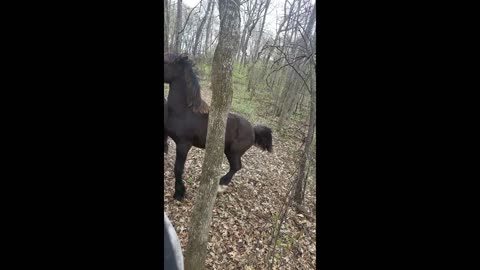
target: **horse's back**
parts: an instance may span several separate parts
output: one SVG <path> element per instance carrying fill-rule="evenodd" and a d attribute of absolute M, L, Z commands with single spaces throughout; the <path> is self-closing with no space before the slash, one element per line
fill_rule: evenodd
<path fill-rule="evenodd" d="M 225 139 L 226 145 L 235 143 L 254 144 L 254 132 L 251 123 L 243 117 L 239 115 L 235 114 L 229 113 L 226 130 L 226 135 Z"/>
<path fill-rule="evenodd" d="M 168 126 L 170 131 L 169 136 L 176 142 L 182 140 L 191 141 L 193 146 L 200 148 L 205 148 L 208 125 L 208 114 L 202 114 L 190 112 L 186 112 L 186 114 L 178 115 L 169 114 Z M 254 143 L 255 139 L 254 131 L 251 123 L 240 115 L 229 113 L 227 121 L 225 137 L 225 147 L 229 148 L 233 145 L 239 145 L 240 148 L 249 147 Z"/>

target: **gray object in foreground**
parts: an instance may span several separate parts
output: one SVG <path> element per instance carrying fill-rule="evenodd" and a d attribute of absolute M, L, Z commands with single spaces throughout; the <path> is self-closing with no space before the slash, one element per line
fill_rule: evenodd
<path fill-rule="evenodd" d="M 175 230 L 170 221 L 164 212 L 164 269 L 169 270 L 183 270 L 184 268 L 183 262 L 183 258 L 181 246 L 177 235 Z"/>

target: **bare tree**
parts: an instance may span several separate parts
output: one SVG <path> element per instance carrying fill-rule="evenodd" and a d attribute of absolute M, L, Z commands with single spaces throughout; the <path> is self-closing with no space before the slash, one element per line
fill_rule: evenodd
<path fill-rule="evenodd" d="M 285 31 L 290 30 L 285 26 L 289 19 L 292 15 L 293 11 L 293 5 L 290 5 L 290 9 L 287 9 L 287 5 L 289 2 L 285 0 L 284 7 L 284 15 L 282 21 L 279 26 L 276 32 L 275 37 L 272 43 L 267 48 L 267 55 L 264 60 L 264 66 L 261 72 L 260 76 L 266 80 L 267 84 L 266 89 L 274 89 L 274 86 L 268 86 L 268 81 L 269 75 L 267 75 L 267 71 L 269 63 L 275 48 L 279 43 L 280 39 L 280 35 Z M 284 71 L 280 68 L 275 71 L 273 75 L 274 79 L 271 81 L 275 82 L 280 83 L 281 80 L 275 80 L 278 74 L 278 70 L 281 70 L 280 72 Z M 284 76 L 280 76 L 280 78 L 284 78 Z M 252 90 L 252 96 L 254 94 Z"/>
<path fill-rule="evenodd" d="M 247 18 L 242 35 L 240 45 L 241 50 L 239 51 L 239 55 L 241 55 L 240 62 L 242 64 L 245 66 L 247 63 L 247 50 L 249 43 L 250 38 L 252 35 L 252 33 L 261 17 L 261 14 L 265 8 L 265 0 L 255 0 L 254 2 L 250 1 L 247 2 L 247 9 L 246 14 Z"/>
<path fill-rule="evenodd" d="M 294 202 L 299 205 L 303 204 L 305 194 L 307 178 L 306 172 L 309 170 L 309 162 L 311 158 L 312 149 L 311 145 L 312 145 L 316 123 L 316 80 L 315 76 L 316 72 L 312 72 L 311 81 L 311 92 L 310 105 L 309 126 L 307 136 L 305 139 L 305 147 L 300 159 L 300 165 L 299 173 L 297 176 L 294 198 Z M 315 67 L 312 68 L 315 69 Z"/>
<path fill-rule="evenodd" d="M 177 0 L 177 11 L 175 25 L 175 33 L 174 52 L 179 53 L 180 51 L 181 42 L 181 38 L 182 32 L 181 33 L 182 23 L 182 13 L 183 0 Z"/>
<path fill-rule="evenodd" d="M 196 197 L 191 219 L 188 242 L 185 257 L 185 270 L 191 270 L 204 269 L 207 252 L 207 246 L 212 217 L 212 212 L 220 177 L 222 160 L 224 156 L 224 147 L 225 129 L 228 115 L 231 105 L 233 94 L 232 75 L 234 55 L 236 51 L 239 38 L 240 14 L 239 7 L 240 5 L 239 0 L 219 0 L 219 10 L 221 15 L 221 21 L 219 39 L 214 55 L 212 67 L 212 102 L 209 116 L 207 138 L 205 155 L 200 178 L 200 183 Z"/>
<path fill-rule="evenodd" d="M 310 79 L 311 83 L 310 94 L 310 106 L 309 127 L 307 135 L 305 139 L 305 147 L 300 162 L 300 172 L 297 176 L 297 184 L 295 188 L 294 201 L 299 205 L 303 204 L 305 194 L 307 177 L 306 173 L 309 169 L 309 164 L 311 152 L 311 147 L 313 140 L 316 123 L 316 66 L 315 59 L 313 56 L 309 61 L 311 69 L 311 75 Z M 308 48 L 308 52 L 313 55 L 315 51 L 316 42 L 315 39 L 317 34 L 313 34 L 313 38 L 310 38 L 314 23 L 315 23 L 316 9 L 316 2 L 313 8 L 306 28 L 304 34 L 304 41 L 303 45 Z"/>
<path fill-rule="evenodd" d="M 193 52 L 192 45 L 193 44 L 196 36 L 195 31 L 200 23 L 201 20 L 199 16 L 201 9 L 196 7 L 201 7 L 202 1 L 198 3 L 192 8 L 185 8 L 184 10 L 186 13 L 186 18 L 184 23 L 180 30 L 179 35 L 181 34 L 182 38 L 180 49 L 183 52 Z"/>
<path fill-rule="evenodd" d="M 205 24 L 209 15 L 211 7 L 212 7 L 213 0 L 209 0 L 208 3 L 207 9 L 197 29 L 196 34 L 193 50 L 192 54 L 193 54 L 194 58 L 196 56 L 198 45 L 199 45 L 203 30 Z"/>
<path fill-rule="evenodd" d="M 164 9 L 165 13 L 164 20 L 164 52 L 168 52 L 169 50 L 169 27 L 170 22 L 169 9 L 169 2 L 168 0 L 164 0 Z"/>
<path fill-rule="evenodd" d="M 284 126 L 284 122 L 293 111 L 297 102 L 300 97 L 299 92 L 306 87 L 305 79 L 300 77 L 301 70 L 309 66 L 305 66 L 305 57 L 308 53 L 307 48 L 315 20 L 315 6 L 308 8 L 309 14 L 304 12 L 304 6 L 301 1 L 298 1 L 296 11 L 297 16 L 290 18 L 293 27 L 292 31 L 289 35 L 285 34 L 284 45 L 279 53 L 283 54 L 282 61 L 287 63 L 289 67 L 287 78 L 288 78 L 283 87 L 282 93 L 277 101 L 276 115 L 280 117 L 277 128 L 280 132 Z M 306 28 L 301 27 L 306 24 Z M 285 39 L 289 39 L 287 44 Z M 289 42 L 293 39 L 294 43 Z"/>
<path fill-rule="evenodd" d="M 261 40 L 263 35 L 263 31 L 266 19 L 266 17 L 271 0 L 266 0 L 265 8 L 263 17 L 258 36 L 257 40 L 256 40 L 254 49 L 252 53 L 252 63 L 248 70 L 248 77 L 247 92 L 251 90 L 251 97 L 250 97 L 252 100 L 255 93 L 255 90 L 254 85 L 256 85 L 257 77 L 258 79 L 258 74 L 254 72 L 255 66 L 259 58 L 259 49 Z"/>
<path fill-rule="evenodd" d="M 255 44 L 255 47 L 252 54 L 252 61 L 256 62 L 259 56 L 258 55 L 258 54 L 260 47 L 260 43 L 263 35 L 265 23 L 267 15 L 268 10 L 271 0 L 266 0 L 266 1 L 263 18 L 262 21 L 259 31 L 259 34 Z"/>
<path fill-rule="evenodd" d="M 208 55 L 208 49 L 210 46 L 209 42 L 211 37 L 212 31 L 212 21 L 214 10 L 215 5 L 216 1 L 212 0 L 208 3 L 212 2 L 210 3 L 212 4 L 209 15 L 207 12 L 208 20 L 208 21 L 206 29 L 205 45 L 204 50 L 204 54 L 207 55 Z"/>

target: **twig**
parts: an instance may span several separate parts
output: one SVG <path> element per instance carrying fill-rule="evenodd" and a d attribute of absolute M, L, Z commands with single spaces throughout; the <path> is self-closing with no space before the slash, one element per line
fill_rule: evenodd
<path fill-rule="evenodd" d="M 190 16 L 193 11 L 197 6 L 201 4 L 203 0 L 200 1 L 200 2 L 191 9 L 187 17 L 182 30 L 179 33 L 178 31 L 178 35 L 182 34 L 185 29 L 188 22 Z"/>
<path fill-rule="evenodd" d="M 294 66 L 295 62 L 291 63 L 288 60 L 288 58 L 285 52 L 279 48 L 277 47 L 276 49 L 278 50 L 284 55 L 288 65 L 293 68 L 293 69 L 302 80 L 307 90 L 311 95 L 312 91 L 308 85 L 304 78 L 298 71 Z"/>
<path fill-rule="evenodd" d="M 316 217 L 310 214 L 310 213 L 305 207 L 294 202 L 293 203 L 293 207 L 294 205 L 295 209 L 302 213 L 303 215 L 313 221 L 315 221 Z"/>
<path fill-rule="evenodd" d="M 313 47 L 312 40 L 310 38 L 310 33 L 306 33 L 306 30 L 304 28 L 297 19 L 297 22 L 300 28 L 301 28 L 300 31 L 299 31 L 305 44 L 307 47 L 305 48 L 308 53 L 309 51 L 308 49 Z M 303 33 L 302 31 L 303 29 Z M 308 37 L 305 37 L 306 36 Z"/>
<path fill-rule="evenodd" d="M 279 236 L 280 236 L 281 228 L 285 220 L 293 198 L 293 190 L 297 183 L 296 176 L 295 179 L 291 182 L 286 195 L 284 202 L 281 207 L 281 214 L 280 219 L 278 225 L 273 223 L 272 232 L 272 237 L 269 246 L 273 244 L 272 251 L 268 252 L 266 257 L 267 263 L 267 269 L 272 269 L 273 263 L 273 259 L 275 252 Z M 298 173 L 301 165 L 297 163 L 297 167 L 292 175 L 289 180 L 290 180 Z"/>

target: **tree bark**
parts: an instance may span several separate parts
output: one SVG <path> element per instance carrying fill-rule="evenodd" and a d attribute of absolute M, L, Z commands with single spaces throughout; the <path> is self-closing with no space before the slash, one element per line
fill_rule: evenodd
<path fill-rule="evenodd" d="M 297 175 L 295 191 L 294 200 L 298 205 L 302 205 L 304 200 L 306 183 L 306 172 L 309 168 L 309 163 L 311 152 L 311 147 L 316 124 L 316 89 L 315 75 L 313 75 L 311 79 L 311 83 L 312 87 L 311 91 L 310 110 L 310 116 L 308 133 L 305 142 L 305 147 L 301 157 L 300 162 L 299 174 Z M 311 72 L 314 74 L 316 72 Z"/>
<path fill-rule="evenodd" d="M 225 129 L 228 115 L 231 105 L 233 94 L 232 76 L 233 62 L 234 55 L 238 45 L 240 20 L 239 0 L 219 0 L 219 10 L 221 15 L 224 10 L 221 20 L 219 39 L 214 55 L 212 67 L 212 100 L 209 117 L 207 137 L 204 161 L 202 167 L 202 173 L 200 177 L 200 184 L 197 193 L 192 213 L 191 222 L 187 247 L 185 254 L 185 270 L 200 270 L 205 269 L 205 263 L 207 252 L 207 247 L 212 217 L 212 212 L 218 188 L 222 161 L 224 157 L 224 147 Z"/>
<path fill-rule="evenodd" d="M 182 9 L 183 3 L 182 5 L 183 0 L 177 0 L 177 14 L 175 24 L 175 33 L 174 52 L 179 53 L 181 44 L 181 33 L 180 33 L 182 26 Z"/>
<path fill-rule="evenodd" d="M 246 67 L 248 59 L 246 53 L 252 33 L 260 19 L 263 9 L 263 4 L 266 2 L 260 2 L 260 3 L 257 7 L 257 1 L 255 1 L 250 17 L 251 18 L 250 22 L 250 26 L 248 27 L 245 39 L 243 43 L 241 43 L 243 47 L 241 51 L 242 55 L 240 62 L 244 67 Z"/>
<path fill-rule="evenodd" d="M 299 108 L 301 112 L 302 108 L 303 102 L 305 95 L 304 91 L 303 93 L 302 91 L 301 96 L 299 100 L 296 105 L 294 113 L 296 114 L 298 110 Z"/>
<path fill-rule="evenodd" d="M 246 20 L 245 25 L 243 29 L 242 34 L 240 41 L 240 48 L 243 48 L 243 45 L 247 30 L 250 23 L 250 17 L 248 17 L 247 22 Z M 239 50 L 236 57 L 238 62 L 239 61 L 240 61 L 241 54 L 242 50 Z"/>
<path fill-rule="evenodd" d="M 264 12 L 264 14 L 260 28 L 258 38 L 255 44 L 254 50 L 252 56 L 252 62 L 254 62 L 258 61 L 258 54 L 260 47 L 261 39 L 263 35 L 264 25 L 265 25 L 266 17 L 271 0 L 266 0 L 266 4 Z"/>
<path fill-rule="evenodd" d="M 282 106 L 279 108 L 280 112 L 280 120 L 278 126 L 279 133 L 283 127 L 283 122 L 291 113 L 293 109 L 292 106 L 296 98 L 294 95 L 297 95 L 303 89 L 304 83 L 295 70 L 300 70 L 300 61 L 296 61 L 298 62 L 293 63 L 288 76 L 289 79 L 284 86 L 284 89 L 286 100 L 281 102 Z M 304 40 L 303 36 L 298 33 L 301 28 L 297 18 L 295 21 L 293 30 L 294 32 L 290 35 L 289 40 L 286 44 L 290 44 L 290 40 L 293 38 L 294 42 L 293 47 L 287 55 L 292 55 L 295 59 L 301 52 L 300 47 L 309 48 L 310 46 L 309 42 L 314 23 L 315 23 L 316 16 L 315 12 L 316 8 L 316 3 L 315 3 L 309 17 L 306 29 L 305 28 L 304 37 L 308 40 Z M 298 1 L 298 10 L 300 10 L 300 1 Z M 301 83 L 302 87 L 299 87 L 297 83 Z M 296 93 L 292 93 L 291 91 L 296 91 Z"/>
<path fill-rule="evenodd" d="M 303 154 L 300 160 L 300 171 L 297 177 L 296 185 L 295 189 L 294 200 L 298 205 L 302 205 L 304 200 L 306 185 L 306 173 L 309 169 L 310 156 L 312 152 L 311 147 L 313 140 L 316 123 L 316 66 L 315 61 L 311 60 L 312 65 L 311 80 L 310 112 L 309 127 L 307 136 L 305 140 L 305 146 Z M 313 25 L 315 21 L 316 3 L 315 3 L 305 32 L 307 40 L 304 44 L 312 54 L 315 50 L 316 42 L 316 34 L 313 35 L 313 38 L 310 38 Z M 311 45 L 306 42 L 311 41 Z"/>
<path fill-rule="evenodd" d="M 208 49 L 210 45 L 209 43 L 211 34 L 212 22 L 213 14 L 215 6 L 216 1 L 212 0 L 212 7 L 211 7 L 207 25 L 206 30 L 206 35 L 204 53 L 206 57 L 208 54 Z"/>
<path fill-rule="evenodd" d="M 247 55 L 246 53 L 248 46 L 250 38 L 258 20 L 259 19 L 255 19 L 252 23 L 251 27 L 248 29 L 246 37 L 243 45 L 242 52 L 242 56 L 240 62 L 244 67 L 246 66 L 247 62 Z"/>
<path fill-rule="evenodd" d="M 169 28 L 170 23 L 169 8 L 169 2 L 168 0 L 164 0 L 164 9 L 165 13 L 164 22 L 164 52 L 168 52 L 169 50 Z"/>
<path fill-rule="evenodd" d="M 208 3 L 207 9 L 205 15 L 202 19 L 199 26 L 198 27 L 196 33 L 194 44 L 192 55 L 195 57 L 197 52 L 198 46 L 200 42 L 200 38 L 201 39 L 204 26 L 209 15 L 209 12 L 212 5 L 213 0 L 209 0 Z"/>
<path fill-rule="evenodd" d="M 252 24 L 256 24 L 256 20 L 255 16 L 257 15 L 256 12 L 258 0 L 255 0 L 255 2 L 251 2 L 254 0 L 250 1 L 247 1 L 246 22 L 245 22 L 240 41 L 240 49 L 237 53 L 237 55 L 236 59 L 242 63 L 243 63 L 243 58 L 245 54 L 244 48 L 246 48 L 248 41 L 247 35 L 251 34 L 252 29 L 251 31 Z"/>
<path fill-rule="evenodd" d="M 283 27 L 288 20 L 292 13 L 292 9 L 289 10 L 289 13 L 287 17 L 287 1 L 285 1 L 284 6 L 284 18 L 277 31 L 272 45 L 275 46 L 278 42 L 279 44 L 280 36 L 281 32 L 283 31 Z M 268 49 L 268 53 L 264 61 L 264 68 L 261 73 L 261 77 L 265 76 L 267 72 L 269 61 L 273 52 L 274 49 L 275 48 L 271 47 Z"/>

